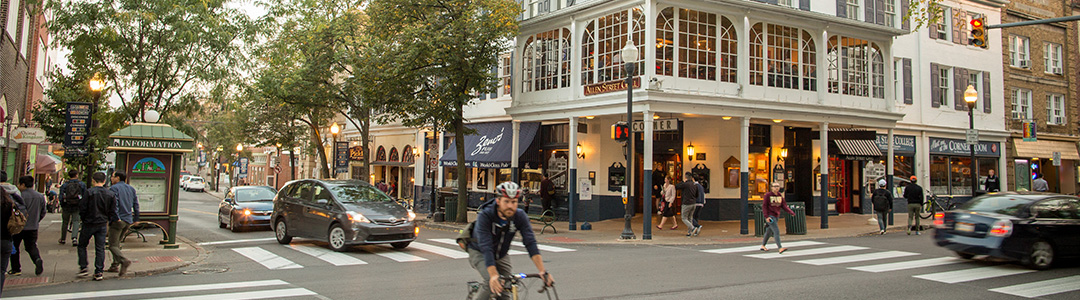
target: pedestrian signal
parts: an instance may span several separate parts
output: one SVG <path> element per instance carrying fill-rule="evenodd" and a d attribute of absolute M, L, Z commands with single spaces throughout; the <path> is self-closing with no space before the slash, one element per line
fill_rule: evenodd
<path fill-rule="evenodd" d="M 986 32 L 984 25 L 985 25 L 985 18 L 983 17 L 972 19 L 970 23 L 972 28 L 971 32 L 972 36 L 971 44 L 975 46 L 980 47 L 985 49 L 988 48 Z"/>
<path fill-rule="evenodd" d="M 611 137 L 613 140 L 622 141 L 628 140 L 630 133 L 629 127 L 625 124 L 621 123 L 611 125 Z"/>

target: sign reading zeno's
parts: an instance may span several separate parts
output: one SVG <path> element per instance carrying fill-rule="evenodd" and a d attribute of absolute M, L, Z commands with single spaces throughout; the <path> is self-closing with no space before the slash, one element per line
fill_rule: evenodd
<path fill-rule="evenodd" d="M 111 147 L 138 148 L 167 149 L 177 149 L 175 150 L 189 149 L 191 142 L 185 141 L 152 140 L 130 139 L 118 138 L 114 138 Z"/>

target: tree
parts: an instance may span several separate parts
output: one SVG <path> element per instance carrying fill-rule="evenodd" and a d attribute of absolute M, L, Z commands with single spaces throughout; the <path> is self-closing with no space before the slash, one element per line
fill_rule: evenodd
<path fill-rule="evenodd" d="M 940 4 L 942 0 L 912 0 L 909 4 L 909 8 L 906 15 L 903 16 L 904 20 L 911 22 L 912 27 L 911 31 L 916 31 L 925 26 L 940 22 L 942 18 L 943 9 Z"/>
<path fill-rule="evenodd" d="M 45 93 L 49 101 L 41 102 L 36 106 L 32 108 L 33 121 L 38 124 L 45 132 L 49 143 L 64 144 L 66 132 L 66 124 L 67 102 L 81 102 L 94 103 L 94 96 L 90 90 L 88 83 L 93 74 L 85 72 L 66 75 L 56 71 L 49 76 L 51 84 Z M 97 127 L 91 128 L 86 143 L 89 155 L 78 157 L 66 157 L 65 162 L 73 169 L 81 170 L 83 175 L 87 177 L 100 166 L 106 163 L 105 158 L 109 135 L 124 127 L 124 115 L 116 110 L 110 110 L 105 101 L 98 101 L 98 106 L 93 118 L 98 123 Z M 108 94 L 108 88 L 101 93 Z"/>
<path fill-rule="evenodd" d="M 379 100 L 392 109 L 388 112 L 389 118 L 400 120 L 406 126 L 430 126 L 435 130 L 443 130 L 455 133 L 457 160 L 458 211 L 465 211 L 467 207 L 467 188 L 464 157 L 464 135 L 468 133 L 464 125 L 463 108 L 473 101 L 476 92 L 490 92 L 498 86 L 493 75 L 489 71 L 498 63 L 498 54 L 506 50 L 518 31 L 517 17 L 520 13 L 519 3 L 511 0 L 372 0 L 368 10 L 372 20 L 368 31 L 377 41 L 380 56 L 392 60 L 390 64 L 376 64 L 389 86 L 379 85 L 394 90 Z M 466 214 L 458 214 L 456 222 L 466 222 Z"/>

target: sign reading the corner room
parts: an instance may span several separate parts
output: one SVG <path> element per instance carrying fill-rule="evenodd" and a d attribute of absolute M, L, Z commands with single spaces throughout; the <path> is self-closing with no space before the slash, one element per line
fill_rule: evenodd
<path fill-rule="evenodd" d="M 931 154 L 964 155 L 970 155 L 970 145 L 965 140 L 936 138 L 930 137 L 930 150 Z M 975 154 L 981 156 L 1000 156 L 1000 143 L 996 142 L 990 142 L 980 141 L 978 145 L 974 145 Z"/>
<path fill-rule="evenodd" d="M 587 96 L 622 91 L 626 91 L 627 85 L 625 80 L 618 80 L 614 81 L 610 81 L 591 85 L 584 86 L 584 95 Z M 641 87 L 640 77 L 635 77 L 633 80 L 633 88 L 637 89 Z"/>
<path fill-rule="evenodd" d="M 912 153 L 916 151 L 915 145 L 916 141 L 915 136 L 901 135 L 893 135 L 894 152 L 908 152 Z M 887 152 L 888 146 L 888 136 L 884 134 L 878 134 L 876 137 L 876 143 L 883 154 Z"/>
<path fill-rule="evenodd" d="M 187 150 L 191 148 L 191 141 L 180 141 L 158 140 L 132 139 L 126 138 L 113 138 L 111 145 L 112 147 L 135 148 L 160 149 L 177 150 Z"/>
<path fill-rule="evenodd" d="M 679 119 L 658 119 L 653 121 L 653 130 L 658 132 L 667 131 L 678 131 Z M 644 123 L 641 121 L 634 121 L 632 131 L 635 132 L 644 132 Z"/>

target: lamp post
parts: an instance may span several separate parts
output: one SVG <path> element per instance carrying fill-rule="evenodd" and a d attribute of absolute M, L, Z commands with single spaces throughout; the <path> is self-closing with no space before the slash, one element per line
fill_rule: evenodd
<path fill-rule="evenodd" d="M 93 98 L 93 103 L 90 112 L 90 126 L 87 130 L 86 143 L 83 148 L 87 151 L 87 154 L 90 158 L 88 167 L 92 168 L 83 174 L 87 177 L 85 182 L 91 182 L 90 177 L 92 174 L 95 167 L 96 160 L 93 159 L 93 145 L 90 141 L 94 131 L 99 126 L 95 116 L 105 84 L 100 78 L 99 74 L 95 73 L 94 77 L 89 80 L 89 86 L 91 90 Z"/>
<path fill-rule="evenodd" d="M 214 188 L 215 192 L 219 192 L 220 178 L 221 169 L 220 171 L 221 162 L 220 164 L 221 158 L 221 154 L 223 150 L 223 147 L 219 145 L 216 149 L 216 158 L 214 166 L 215 178 L 214 184 Z"/>
<path fill-rule="evenodd" d="M 969 129 L 974 132 L 973 117 L 973 113 L 978 95 L 978 93 L 972 85 L 968 85 L 968 86 L 964 93 L 964 99 L 968 107 L 969 121 Z M 978 143 L 977 139 L 974 141 L 969 142 L 970 156 L 970 165 L 969 165 L 971 177 L 971 189 L 972 197 L 976 196 L 977 187 L 978 183 L 977 178 L 975 154 L 975 147 Z"/>
<path fill-rule="evenodd" d="M 635 235 L 631 227 L 631 219 L 634 213 L 634 202 L 630 183 L 632 179 L 633 161 L 633 156 L 635 151 L 632 130 L 627 142 L 625 182 L 626 197 L 624 220 L 625 218 L 624 229 L 620 237 L 622 239 L 636 239 Z M 627 97 L 627 108 L 626 121 L 629 128 L 632 128 L 633 116 L 632 117 L 633 85 L 633 78 L 636 72 L 636 61 L 638 57 L 638 51 L 636 46 L 632 40 L 628 39 L 625 46 L 621 51 L 621 57 L 624 63 L 626 73 Z M 643 216 L 648 219 L 651 216 Z"/>
<path fill-rule="evenodd" d="M 337 143 L 337 137 L 340 130 L 340 126 L 335 122 L 331 125 L 330 129 L 333 139 L 332 147 L 331 148 L 334 154 L 333 156 L 333 160 L 331 163 L 331 173 L 333 179 L 337 179 L 337 166 L 336 166 L 338 158 Z"/>
<path fill-rule="evenodd" d="M 196 156 L 195 158 L 197 167 L 197 172 L 195 173 L 201 175 L 202 164 L 200 166 L 199 161 L 202 156 L 203 152 L 203 146 L 201 142 L 200 141 L 197 145 L 199 152 Z"/>
<path fill-rule="evenodd" d="M 232 176 L 233 178 L 233 182 L 234 182 L 232 186 L 238 186 L 239 184 L 239 180 L 238 176 L 240 172 L 237 170 L 239 167 L 240 155 L 243 149 L 243 148 L 242 144 L 238 143 L 236 147 L 237 152 L 236 155 L 235 167 L 233 169 L 236 174 Z"/>

